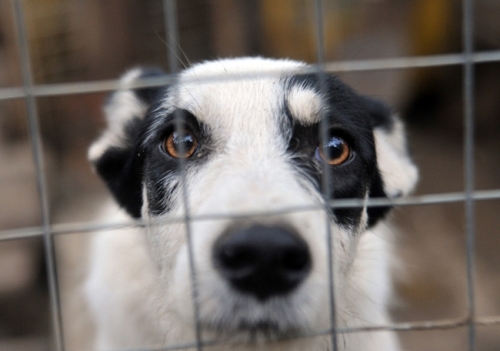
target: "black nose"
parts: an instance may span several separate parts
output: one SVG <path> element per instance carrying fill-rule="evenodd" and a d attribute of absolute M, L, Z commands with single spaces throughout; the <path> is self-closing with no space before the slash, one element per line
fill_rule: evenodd
<path fill-rule="evenodd" d="M 262 301 L 274 295 L 283 295 L 288 293 L 307 277 L 311 267 L 311 261 L 308 247 L 305 241 L 290 231 L 281 227 L 276 227 L 257 225 L 224 235 L 217 241 L 214 247 L 214 264 L 219 271 L 231 284 L 235 288 L 242 292 L 251 294 Z"/>

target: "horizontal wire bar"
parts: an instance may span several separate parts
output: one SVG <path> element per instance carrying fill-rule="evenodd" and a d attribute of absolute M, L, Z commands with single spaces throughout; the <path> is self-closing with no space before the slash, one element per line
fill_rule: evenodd
<path fill-rule="evenodd" d="M 457 65 L 465 64 L 467 58 L 462 54 L 443 54 L 445 55 L 422 56 L 394 58 L 387 58 L 347 61 L 339 61 L 327 63 L 323 66 L 327 72 L 347 72 L 418 68 Z M 122 87 L 120 80 L 109 80 L 82 82 L 49 84 L 34 85 L 32 93 L 37 97 L 43 97 L 93 93 L 112 91 Z M 164 77 L 143 79 L 129 86 L 133 88 L 159 86 L 173 83 L 176 77 L 172 75 L 165 75 Z M 500 61 L 500 50 L 493 51 L 479 52 L 472 54 L 471 60 L 475 63 L 479 63 L 496 62 Z M 23 87 L 0 88 L 0 100 L 4 100 L 17 99 L 27 97 Z M 249 78 L 261 78 L 280 74 L 280 72 L 268 72 L 265 74 L 253 75 L 249 75 Z M 201 82 L 206 79 L 210 81 L 217 80 L 217 76 L 207 76 L 201 78 L 197 78 L 196 82 Z M 234 79 L 240 79 L 245 78 L 243 73 L 239 75 L 235 75 Z M 224 80 L 231 78 L 225 75 Z"/>
<path fill-rule="evenodd" d="M 386 198 L 362 200 L 358 199 L 348 199 L 332 200 L 330 204 L 331 208 L 348 208 L 364 206 L 398 206 L 431 205 L 464 202 L 468 196 L 464 193 L 441 193 L 393 199 L 386 199 Z M 55 235 L 77 233 L 92 232 L 106 230 L 114 230 L 131 227 L 144 227 L 147 225 L 155 225 L 182 222 L 187 219 L 182 216 L 173 216 L 168 218 L 141 220 L 132 220 L 117 222 L 106 223 L 98 222 L 88 222 L 60 224 L 56 224 L 51 227 L 50 232 Z M 190 216 L 191 221 L 215 220 L 228 219 L 241 219 L 262 216 L 272 216 L 294 212 L 323 210 L 325 205 L 319 205 L 296 206 L 285 207 L 274 210 L 266 211 L 256 211 L 241 213 L 216 213 Z M 44 231 L 42 227 L 35 226 L 25 228 L 2 230 L 0 232 L 0 241 L 9 240 L 30 238 L 42 235 Z M 474 191 L 471 195 L 473 200 L 477 201 L 496 200 L 500 200 L 500 189 Z"/>
<path fill-rule="evenodd" d="M 394 58 L 388 58 L 346 61 L 333 62 L 326 65 L 326 70 L 332 72 L 367 71 L 401 69 L 420 68 L 455 65 L 461 65 L 468 61 L 464 54 L 446 54 L 442 55 L 421 56 Z M 472 54 L 471 59 L 473 63 L 482 63 L 495 62 L 500 60 L 500 50 L 495 51 L 479 52 Z"/>
<path fill-rule="evenodd" d="M 37 97 L 44 97 L 68 95 L 105 92 L 117 90 L 123 86 L 118 78 L 111 80 L 82 82 L 68 83 L 44 84 L 33 86 L 33 95 Z M 166 75 L 165 77 L 144 79 L 130 84 L 130 87 L 135 88 L 161 86 L 173 83 L 175 78 L 171 75 Z M 24 89 L 16 87 L 14 88 L 4 88 L 0 89 L 0 100 L 16 99 L 25 97 Z"/>
<path fill-rule="evenodd" d="M 345 334 L 367 332 L 394 331 L 397 332 L 420 331 L 441 330 L 451 330 L 467 326 L 471 323 L 477 326 L 485 326 L 500 325 L 500 316 L 478 317 L 473 321 L 467 316 L 465 317 L 453 318 L 429 321 L 401 322 L 388 325 L 352 327 L 338 327 L 334 330 L 340 334 Z M 189 349 L 197 346 L 195 342 L 170 345 L 160 347 L 133 349 L 119 349 L 112 351 L 168 351 Z M 306 333 L 277 340 L 290 340 L 307 338 L 328 335 L 335 331 L 332 329 L 327 329 L 314 332 Z M 201 342 L 203 346 L 212 346 L 221 344 L 230 345 L 236 345 L 242 343 L 228 340 L 219 339 L 215 340 L 209 340 Z"/>

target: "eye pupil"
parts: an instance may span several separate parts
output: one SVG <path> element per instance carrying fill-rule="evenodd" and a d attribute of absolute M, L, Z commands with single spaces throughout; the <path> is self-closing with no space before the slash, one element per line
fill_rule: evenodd
<path fill-rule="evenodd" d="M 329 159 L 335 159 L 341 156 L 344 149 L 344 143 L 342 139 L 336 137 L 332 137 L 328 142 L 323 145 L 323 152 L 325 156 Z"/>
<path fill-rule="evenodd" d="M 194 139 L 192 135 L 191 134 L 183 135 L 178 134 L 180 133 L 174 132 L 173 135 L 173 143 L 176 150 L 179 153 L 185 152 L 185 150 L 187 150 L 191 149 L 194 144 Z"/>
<path fill-rule="evenodd" d="M 324 161 L 330 165 L 339 165 L 343 163 L 349 159 L 350 153 L 350 148 L 347 142 L 343 138 L 336 136 L 332 136 L 322 145 L 318 149 L 320 158 Z"/>
<path fill-rule="evenodd" d="M 196 150 L 197 146 L 197 141 L 193 134 L 188 131 L 181 133 L 175 131 L 169 134 L 164 143 L 164 148 L 167 153 L 172 157 L 177 158 L 188 158 L 192 156 Z"/>

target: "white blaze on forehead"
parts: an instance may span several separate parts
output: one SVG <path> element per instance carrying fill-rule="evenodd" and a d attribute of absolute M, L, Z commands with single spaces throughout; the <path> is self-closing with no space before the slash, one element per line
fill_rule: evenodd
<path fill-rule="evenodd" d="M 231 78 L 233 75 L 237 82 L 241 77 L 252 78 L 261 78 L 265 77 L 272 78 L 278 78 L 289 72 L 291 73 L 306 68 L 305 64 L 300 62 L 287 60 L 275 60 L 255 57 L 253 58 L 226 59 L 201 63 L 195 65 L 181 74 L 181 80 L 194 78 L 200 80 L 205 79 L 208 81 L 214 77 L 216 81 L 220 76 L 224 79 Z"/>
<path fill-rule="evenodd" d="M 301 122 L 306 124 L 318 122 L 325 107 L 324 102 L 318 93 L 309 88 L 305 88 L 299 85 L 292 88 L 288 96 L 288 100 L 287 101 L 290 112 L 294 118 Z"/>

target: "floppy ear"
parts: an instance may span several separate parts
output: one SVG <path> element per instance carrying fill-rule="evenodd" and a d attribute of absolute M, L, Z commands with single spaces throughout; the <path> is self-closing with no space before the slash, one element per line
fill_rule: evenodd
<path fill-rule="evenodd" d="M 393 112 L 391 108 L 379 101 L 368 98 L 364 98 L 366 107 L 369 112 L 372 122 L 376 154 L 377 162 L 377 169 L 371 186 L 370 193 L 370 198 L 383 197 L 394 198 L 408 195 L 414 188 L 418 179 L 418 172 L 417 168 L 412 161 L 407 143 L 405 130 L 402 122 Z M 369 226 L 373 225 L 388 212 L 389 207 L 368 207 Z"/>
<path fill-rule="evenodd" d="M 134 69 L 123 76 L 121 80 L 121 88 L 112 94 L 106 104 L 104 109 L 108 126 L 102 135 L 89 149 L 88 157 L 94 169 L 104 180 L 119 204 L 132 216 L 136 218 L 141 217 L 142 199 L 142 176 L 143 158 L 140 147 L 142 125 L 148 110 L 151 105 L 165 88 L 161 87 L 133 89 L 129 87 L 137 80 L 165 75 L 162 71 L 157 69 Z"/>

